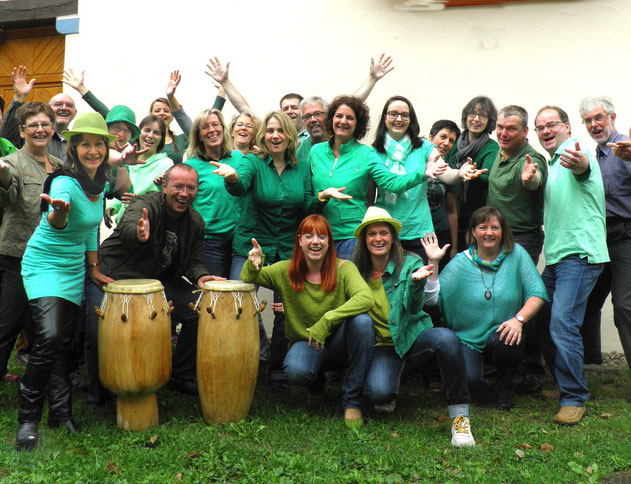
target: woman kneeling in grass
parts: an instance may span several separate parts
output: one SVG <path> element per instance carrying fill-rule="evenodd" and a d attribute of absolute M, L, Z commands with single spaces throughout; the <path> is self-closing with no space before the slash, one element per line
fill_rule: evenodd
<path fill-rule="evenodd" d="M 418 255 L 404 250 L 398 237 L 402 225 L 385 210 L 370 206 L 361 224 L 355 229 L 355 237 L 359 240 L 354 252 L 354 259 L 360 272 L 370 287 L 375 303 L 369 314 L 375 323 L 376 343 L 366 380 L 366 395 L 378 410 L 393 411 L 397 397 L 400 378 L 404 365 L 409 364 L 416 368 L 426 368 L 437 363 L 447 391 L 449 415 L 453 420 L 451 445 L 458 447 L 476 445 L 469 426 L 470 409 L 470 395 L 467 385 L 465 363 L 459 339 L 454 332 L 447 328 L 433 327 L 430 317 L 423 311 L 425 291 L 431 297 L 436 298 L 439 290 L 437 276 L 433 274 L 432 268 L 437 267 L 449 246 L 439 249 L 435 234 L 423 236 L 422 243 L 431 265 L 426 266 Z M 428 287 L 425 281 L 429 277 Z"/>
<path fill-rule="evenodd" d="M 372 307 L 374 303 L 370 290 L 354 265 L 348 261 L 336 258 L 331 227 L 322 215 L 310 215 L 301 222 L 294 243 L 294 248 L 291 260 L 281 261 L 263 268 L 264 254 L 256 240 L 252 239 L 253 248 L 241 272 L 241 279 L 272 289 L 279 294 L 283 302 L 286 320 L 285 332 L 290 346 L 283 365 L 283 369 L 290 383 L 306 386 L 310 397 L 322 396 L 324 391 L 324 370 L 337 367 L 348 367 L 343 383 L 343 406 L 345 410 L 345 424 L 350 427 L 360 427 L 363 423 L 360 406 L 366 372 L 371 359 L 375 337 L 372 319 L 366 314 Z"/>

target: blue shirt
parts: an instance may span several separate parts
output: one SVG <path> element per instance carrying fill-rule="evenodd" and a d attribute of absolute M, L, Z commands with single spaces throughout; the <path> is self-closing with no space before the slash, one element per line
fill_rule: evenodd
<path fill-rule="evenodd" d="M 602 177 L 605 195 L 606 213 L 606 218 L 616 218 L 631 219 L 631 163 L 625 161 L 615 156 L 612 149 L 606 145 L 596 147 L 596 157 L 599 164 Z M 615 130 L 607 141 L 607 143 L 614 143 L 618 141 L 627 141 L 628 137 L 619 133 Z"/>

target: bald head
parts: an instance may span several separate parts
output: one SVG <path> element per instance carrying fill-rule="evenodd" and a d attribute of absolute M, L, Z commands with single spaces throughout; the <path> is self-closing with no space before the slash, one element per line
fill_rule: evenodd
<path fill-rule="evenodd" d="M 52 97 L 49 103 L 55 114 L 54 130 L 59 134 L 68 128 L 69 125 L 77 113 L 74 101 L 70 96 L 64 93 L 60 93 Z"/>

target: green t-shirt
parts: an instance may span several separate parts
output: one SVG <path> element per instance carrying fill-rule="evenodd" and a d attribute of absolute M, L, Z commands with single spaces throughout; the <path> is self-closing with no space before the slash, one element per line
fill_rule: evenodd
<path fill-rule="evenodd" d="M 584 152 L 588 157 L 590 168 L 586 173 L 576 176 L 568 169 L 560 165 L 559 158 L 566 148 L 573 148 L 577 140 L 571 137 L 560 146 L 550 160 L 548 178 L 544 193 L 544 221 L 546 236 L 544 251 L 547 266 L 555 264 L 571 254 L 587 258 L 590 264 L 604 263 L 609 261 L 606 239 L 605 198 L 603 184 L 599 166 L 590 151 Z"/>
<path fill-rule="evenodd" d="M 490 171 L 487 204 L 501 210 L 509 223 L 513 232 L 517 233 L 535 230 L 540 228 L 543 222 L 543 195 L 548 171 L 548 167 L 545 158 L 534 149 L 527 141 L 513 156 L 503 160 L 501 150 L 497 155 L 494 163 Z M 541 182 L 538 188 L 534 190 L 528 190 L 522 185 L 521 174 L 526 161 L 526 155 L 530 155 L 533 163 L 538 165 L 537 169 L 541 177 Z"/>
<path fill-rule="evenodd" d="M 309 155 L 311 149 L 313 145 L 312 141 L 310 137 L 308 137 L 301 142 L 296 152 L 297 159 L 301 162 L 308 163 Z"/>

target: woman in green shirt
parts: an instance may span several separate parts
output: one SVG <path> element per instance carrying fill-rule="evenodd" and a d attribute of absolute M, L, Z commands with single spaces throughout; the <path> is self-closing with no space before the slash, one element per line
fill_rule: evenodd
<path fill-rule="evenodd" d="M 373 321 L 366 313 L 374 305 L 369 289 L 354 265 L 350 262 L 336 258 L 333 236 L 329 224 L 323 216 L 314 214 L 304 219 L 298 228 L 291 259 L 279 262 L 264 268 L 264 249 L 252 238 L 252 249 L 241 273 L 241 278 L 247 282 L 252 282 L 274 290 L 282 297 L 286 318 L 286 334 L 290 346 L 283 363 L 283 369 L 290 383 L 307 387 L 310 397 L 322 397 L 324 392 L 324 367 L 348 367 L 343 383 L 343 406 L 345 410 L 345 424 L 350 427 L 360 427 L 363 422 L 360 406 L 366 371 L 373 351 L 374 339 Z"/>
<path fill-rule="evenodd" d="M 458 168 L 471 159 L 478 168 L 487 170 L 483 175 L 473 181 L 464 183 L 459 186 L 458 207 L 458 233 L 457 248 L 462 251 L 466 246 L 465 237 L 469 221 L 474 211 L 486 204 L 488 188 L 488 176 L 499 150 L 499 144 L 489 136 L 495 130 L 497 119 L 497 110 L 491 99 L 485 96 L 477 96 L 470 100 L 462 110 L 461 123 L 463 130 L 449 156 L 448 162 L 450 166 Z"/>
<path fill-rule="evenodd" d="M 260 122 L 257 117 L 250 112 L 247 111 L 234 116 L 230 124 L 230 136 L 234 144 L 234 148 L 245 155 L 250 153 L 254 150 L 255 142 L 255 136 L 258 131 L 260 126 Z"/>
<path fill-rule="evenodd" d="M 450 329 L 433 327 L 430 317 L 423 311 L 425 293 L 435 299 L 439 288 L 436 275 L 432 271 L 433 267 L 437 267 L 449 246 L 439 248 L 434 235 L 424 237 L 423 246 L 431 264 L 425 267 L 422 259 L 415 254 L 404 250 L 398 236 L 402 228 L 401 222 L 391 217 L 386 210 L 370 206 L 361 224 L 355 229 L 355 237 L 359 240 L 354 253 L 354 261 L 371 290 L 376 305 L 368 312 L 375 324 L 376 344 L 366 378 L 366 397 L 378 407 L 390 412 L 394 410 L 401 374 L 405 364 L 425 370 L 438 366 L 447 391 L 449 413 L 453 421 L 451 429 L 453 446 L 474 446 L 475 442 L 469 427 L 470 407 L 470 396 L 467 384 L 464 357 L 458 337 Z"/>

